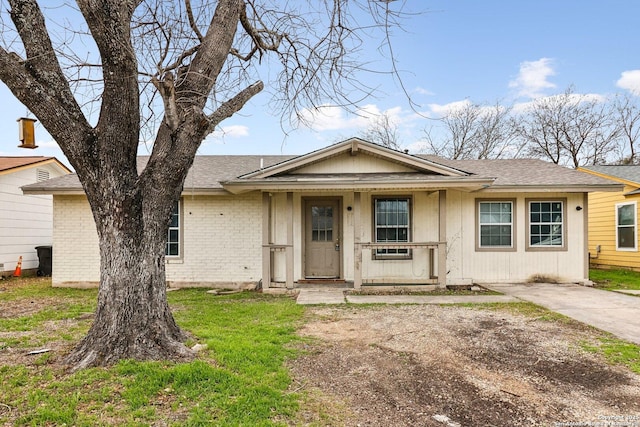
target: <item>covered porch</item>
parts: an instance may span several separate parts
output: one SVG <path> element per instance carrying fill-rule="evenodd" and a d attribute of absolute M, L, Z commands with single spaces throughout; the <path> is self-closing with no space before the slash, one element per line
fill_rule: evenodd
<path fill-rule="evenodd" d="M 364 231 L 371 228 L 370 216 L 362 206 L 363 192 L 359 191 L 350 192 L 349 197 L 339 196 L 334 197 L 349 200 L 348 207 L 340 203 L 340 209 L 350 217 L 345 220 L 341 214 L 330 217 L 342 224 L 331 224 L 331 230 L 340 230 L 331 240 L 339 257 L 339 262 L 342 266 L 335 275 L 318 276 L 310 275 L 305 267 L 305 216 L 305 200 L 314 200 L 314 196 L 300 197 L 295 202 L 294 192 L 287 192 L 280 195 L 280 199 L 284 199 L 284 207 L 278 207 L 277 197 L 274 193 L 262 192 L 262 289 L 277 288 L 295 288 L 301 284 L 315 283 L 319 284 L 336 283 L 347 283 L 358 289 L 368 285 L 436 285 L 440 287 L 446 287 L 446 274 L 439 274 L 447 271 L 447 240 L 446 235 L 447 199 L 447 189 L 426 191 L 428 195 L 436 194 L 437 200 L 437 223 L 429 226 L 437 229 L 437 241 L 375 242 L 372 234 Z M 417 278 L 397 277 L 372 271 L 366 266 L 376 261 L 374 253 L 391 251 L 411 254 L 410 261 L 412 265 L 418 265 L 426 272 Z M 275 221 L 282 221 L 282 213 L 286 224 L 284 232 L 275 233 L 276 226 Z M 371 199 L 371 193 L 367 191 L 367 199 Z M 301 247 L 296 250 L 296 240 Z M 274 273 L 284 270 L 284 275 Z M 394 262 L 392 258 L 385 262 Z M 422 220 L 416 217 L 415 222 Z"/>

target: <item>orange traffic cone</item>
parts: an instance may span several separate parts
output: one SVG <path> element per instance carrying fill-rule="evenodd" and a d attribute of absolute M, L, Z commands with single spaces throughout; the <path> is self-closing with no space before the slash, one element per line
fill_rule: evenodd
<path fill-rule="evenodd" d="M 13 277 L 20 277 L 21 275 L 22 257 L 21 255 L 20 257 L 15 270 L 13 274 Z"/>

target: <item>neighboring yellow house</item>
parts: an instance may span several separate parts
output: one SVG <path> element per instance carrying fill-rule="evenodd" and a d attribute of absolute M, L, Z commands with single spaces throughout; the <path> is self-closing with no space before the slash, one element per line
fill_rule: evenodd
<path fill-rule="evenodd" d="M 638 240 L 638 208 L 640 204 L 640 166 L 628 165 L 600 165 L 579 168 L 579 170 L 604 178 L 612 180 L 624 185 L 623 192 L 593 192 L 589 194 L 588 213 L 588 222 L 589 226 L 588 239 L 591 266 L 605 268 L 626 268 L 640 271 L 640 256 Z"/>

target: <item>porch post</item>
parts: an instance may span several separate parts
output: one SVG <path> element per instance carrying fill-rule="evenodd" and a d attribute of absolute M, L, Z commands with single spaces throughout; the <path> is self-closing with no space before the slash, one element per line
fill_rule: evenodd
<path fill-rule="evenodd" d="M 361 289 L 362 281 L 362 259 L 361 234 L 361 192 L 354 192 L 354 207 L 353 211 L 354 237 L 354 289 Z"/>
<path fill-rule="evenodd" d="M 447 281 L 447 244 L 446 221 L 447 212 L 446 205 L 446 200 L 447 190 L 439 190 L 439 226 L 438 249 L 438 286 L 442 288 L 446 287 Z"/>
<path fill-rule="evenodd" d="M 262 195 L 262 289 L 269 289 L 271 281 L 271 251 L 269 238 L 270 232 L 270 196 L 268 192 L 263 192 Z"/>
<path fill-rule="evenodd" d="M 294 273 L 293 258 L 293 227 L 294 221 L 293 198 L 293 193 L 288 191 L 286 197 L 287 219 L 287 244 L 285 252 L 286 260 L 286 288 L 291 289 L 293 288 L 293 277 Z"/>

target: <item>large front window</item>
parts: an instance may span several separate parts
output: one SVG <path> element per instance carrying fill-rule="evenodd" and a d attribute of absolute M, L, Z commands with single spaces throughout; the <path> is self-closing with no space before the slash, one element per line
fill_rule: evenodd
<path fill-rule="evenodd" d="M 637 235 L 636 226 L 637 221 L 636 216 L 637 211 L 636 202 L 632 202 L 630 203 L 622 203 L 616 205 L 616 227 L 617 231 L 616 238 L 616 246 L 617 250 L 636 250 Z"/>
<path fill-rule="evenodd" d="M 172 213 L 171 217 L 171 221 L 169 225 L 167 242 L 166 247 L 165 255 L 168 256 L 176 257 L 180 255 L 180 208 L 179 202 L 175 202 Z"/>
<path fill-rule="evenodd" d="M 375 230 L 375 241 L 381 243 L 389 243 L 410 242 L 410 198 L 376 198 L 374 202 Z M 408 249 L 378 249 L 375 254 L 377 258 L 392 257 L 409 257 L 410 253 Z"/>
<path fill-rule="evenodd" d="M 564 239 L 565 226 L 564 211 L 564 202 L 559 200 L 555 201 L 528 201 L 529 213 L 529 248 L 563 248 L 565 244 Z"/>
<path fill-rule="evenodd" d="M 513 201 L 480 201 L 478 205 L 478 247 L 481 249 L 508 249 L 513 248 L 513 224 L 514 222 Z"/>

